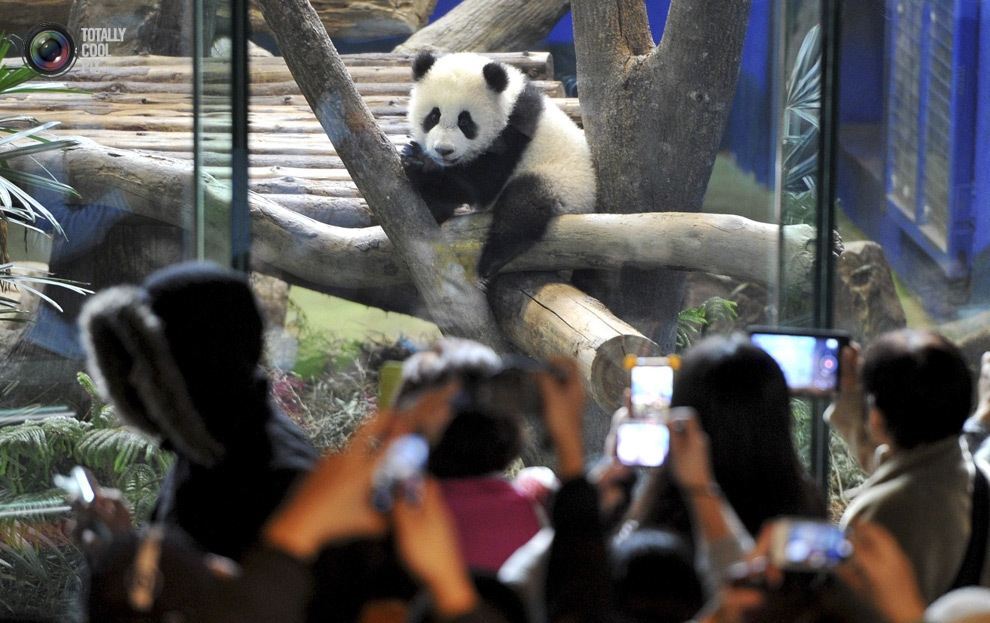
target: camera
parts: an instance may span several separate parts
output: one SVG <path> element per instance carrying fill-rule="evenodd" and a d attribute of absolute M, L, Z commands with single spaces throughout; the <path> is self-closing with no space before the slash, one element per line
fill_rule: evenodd
<path fill-rule="evenodd" d="M 830 569 L 852 556 L 852 545 L 846 538 L 842 530 L 836 526 L 826 522 L 792 518 L 784 518 L 774 522 L 771 535 L 770 563 L 784 571 L 808 572 L 817 572 Z"/>
<path fill-rule="evenodd" d="M 849 334 L 838 331 L 787 329 L 759 327 L 750 327 L 749 332 L 751 341 L 773 357 L 782 370 L 790 390 L 823 393 L 837 389 L 840 369 L 841 349 L 849 343 Z"/>

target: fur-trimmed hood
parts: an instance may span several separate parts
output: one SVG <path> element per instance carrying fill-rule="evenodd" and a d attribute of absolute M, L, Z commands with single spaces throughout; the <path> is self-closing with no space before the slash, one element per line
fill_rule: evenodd
<path fill-rule="evenodd" d="M 121 418 L 127 423 L 154 437 L 167 439 L 175 449 L 195 462 L 206 465 L 215 463 L 223 454 L 223 447 L 207 430 L 193 403 L 183 378 L 169 349 L 161 320 L 151 311 L 146 290 L 133 286 L 115 286 L 96 294 L 85 305 L 79 318 L 87 359 L 87 367 L 103 397 L 113 404 Z"/>
<path fill-rule="evenodd" d="M 226 452 L 252 452 L 251 445 L 264 440 L 264 427 L 272 412 L 267 395 L 267 384 L 258 367 L 262 348 L 263 325 L 258 307 L 245 276 L 210 263 L 192 262 L 167 267 L 150 275 L 141 286 L 115 286 L 97 294 L 85 304 L 80 320 L 88 368 L 105 398 L 114 404 L 124 421 L 162 440 L 191 461 L 206 466 L 217 463 Z"/>

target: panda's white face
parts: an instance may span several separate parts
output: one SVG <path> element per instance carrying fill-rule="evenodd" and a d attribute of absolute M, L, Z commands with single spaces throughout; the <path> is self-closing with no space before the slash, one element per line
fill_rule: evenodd
<path fill-rule="evenodd" d="M 490 82 L 491 71 L 486 72 L 485 67 L 493 63 L 488 59 L 474 54 L 450 54 L 432 62 L 413 88 L 409 110 L 409 119 L 413 139 L 420 144 L 427 155 L 445 166 L 468 163 L 485 151 L 506 125 L 514 102 L 523 86 L 522 75 L 512 67 L 502 67 L 494 88 Z"/>

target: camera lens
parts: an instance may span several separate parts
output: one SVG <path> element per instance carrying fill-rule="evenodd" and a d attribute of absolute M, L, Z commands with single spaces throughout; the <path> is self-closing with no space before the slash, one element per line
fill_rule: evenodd
<path fill-rule="evenodd" d="M 76 47 L 73 39 L 66 29 L 58 25 L 49 24 L 34 30 L 28 38 L 24 49 L 25 63 L 39 73 L 46 76 L 55 76 L 60 75 L 68 71 L 74 63 L 76 55 Z"/>

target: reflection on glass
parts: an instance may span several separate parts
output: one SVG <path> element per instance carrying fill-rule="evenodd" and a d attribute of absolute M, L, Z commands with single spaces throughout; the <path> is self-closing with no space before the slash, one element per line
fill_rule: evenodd
<path fill-rule="evenodd" d="M 226 257 L 228 224 L 208 215 L 204 224 L 194 190 L 193 3 L 137 1 L 130 3 L 73 2 L 23 3 L 0 1 L 0 174 L 0 207 L 6 220 L 0 225 L 0 355 L 4 359 L 0 377 L 0 538 L 6 546 L 0 554 L 0 616 L 72 621 L 80 618 L 76 602 L 82 558 L 58 527 L 65 516 L 65 501 L 53 483 L 54 474 L 67 474 L 78 461 L 92 470 L 100 483 L 121 489 L 138 522 L 147 521 L 170 458 L 151 441 L 122 427 L 111 409 L 104 409 L 86 376 L 76 320 L 89 293 L 116 284 L 137 282 L 154 269 L 200 254 L 195 243 L 200 230 L 215 257 Z M 205 83 L 215 83 L 213 99 L 203 99 L 204 133 L 221 146 L 229 130 L 229 98 L 224 98 L 228 62 L 219 54 L 206 61 Z M 208 157 L 208 213 L 227 213 L 229 168 L 223 157 Z M 222 36 L 224 25 L 216 16 L 219 2 L 207 2 L 206 50 Z"/>

